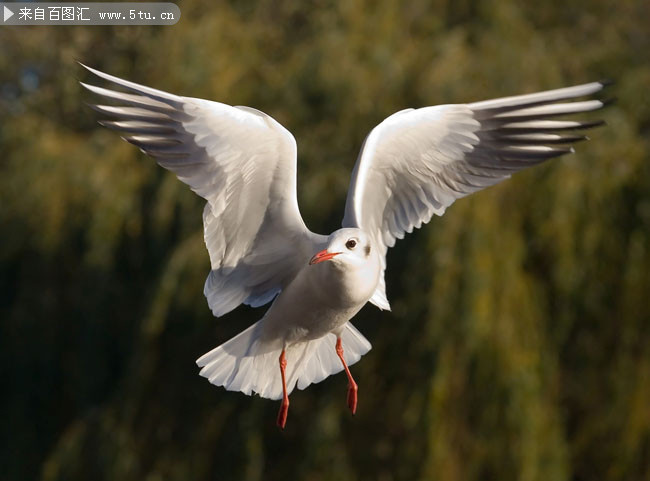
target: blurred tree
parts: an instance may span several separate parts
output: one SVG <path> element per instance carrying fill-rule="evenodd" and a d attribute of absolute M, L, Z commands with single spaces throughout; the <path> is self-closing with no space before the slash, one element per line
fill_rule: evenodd
<path fill-rule="evenodd" d="M 650 134 L 650 4 L 644 0 L 548 2 L 445 0 L 401 2 L 395 0 L 206 2 L 183 0 L 181 21 L 174 27 L 3 27 L 0 31 L 0 226 L 0 373 L 5 382 L 0 459 L 3 479 L 95 480 L 302 480 L 646 480 L 650 479 Z M 214 388 L 197 375 L 194 359 L 258 319 L 264 311 L 242 307 L 220 320 L 212 318 L 201 292 L 210 265 L 202 242 L 202 201 L 177 180 L 113 134 L 97 127 L 76 78 L 86 76 L 75 59 L 122 77 L 176 93 L 253 106 L 272 115 L 294 133 L 299 145 L 299 202 L 310 229 L 325 233 L 339 227 L 351 167 L 366 133 L 382 119 L 401 108 L 485 99 L 615 76 L 619 104 L 602 113 L 610 123 L 572 156 L 520 174 L 513 180 L 463 200 L 391 250 L 387 282 L 392 314 L 365 307 L 355 322 L 375 346 L 353 370 L 360 385 L 360 407 L 355 419 L 345 410 L 345 376 L 336 376 L 293 396 L 288 429 L 280 434 L 274 426 L 276 404 Z"/>

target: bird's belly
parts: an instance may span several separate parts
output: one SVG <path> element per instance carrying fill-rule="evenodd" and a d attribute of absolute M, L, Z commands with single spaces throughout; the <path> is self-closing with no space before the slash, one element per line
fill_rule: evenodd
<path fill-rule="evenodd" d="M 285 339 L 288 344 L 296 342 L 310 340 L 319 338 L 331 332 L 338 333 L 346 322 L 352 318 L 360 309 L 361 306 L 354 308 L 335 309 L 328 307 L 316 307 L 306 312 L 297 312 L 291 327 L 289 328 Z"/>
<path fill-rule="evenodd" d="M 368 300 L 352 302 L 338 291 L 339 286 L 329 284 L 325 291 L 322 285 L 315 284 L 308 279 L 303 278 L 299 275 L 276 299 L 264 317 L 264 329 L 261 336 L 267 341 L 281 339 L 287 346 L 295 343 L 319 338 L 331 332 L 337 333 L 363 306 Z"/>

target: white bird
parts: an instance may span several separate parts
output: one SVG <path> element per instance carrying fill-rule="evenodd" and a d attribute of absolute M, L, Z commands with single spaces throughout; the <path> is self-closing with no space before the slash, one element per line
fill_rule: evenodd
<path fill-rule="evenodd" d="M 116 119 L 99 123 L 122 133 L 123 138 L 151 156 L 207 201 L 203 214 L 205 242 L 212 266 L 203 291 L 214 316 L 222 316 L 243 303 L 256 307 L 273 302 L 265 315 L 248 329 L 199 358 L 200 374 L 218 387 L 282 401 L 276 424 L 285 428 L 291 391 L 295 386 L 302 389 L 344 369 L 349 380 L 347 404 L 354 415 L 357 404 L 357 386 L 348 368 L 370 350 L 371 345 L 349 321 L 368 301 L 382 309 L 390 309 L 385 290 L 384 274 L 388 247 L 437 215 L 442 215 L 455 200 L 495 184 L 524 168 L 574 151 L 567 145 L 587 138 L 564 133 L 593 127 L 602 123 L 553 119 L 557 116 L 592 111 L 605 105 L 601 100 L 561 101 L 592 95 L 606 86 L 603 81 L 554 90 L 467 104 L 445 105 L 403 110 L 385 119 L 368 134 L 352 174 L 342 227 L 328 236 L 312 233 L 301 219 L 296 196 L 296 141 L 289 131 L 268 115 L 251 108 L 179 96 L 133 83 L 84 66 L 97 76 L 134 93 L 115 91 L 82 83 L 88 90 L 122 105 L 93 105 L 93 109 Z"/>

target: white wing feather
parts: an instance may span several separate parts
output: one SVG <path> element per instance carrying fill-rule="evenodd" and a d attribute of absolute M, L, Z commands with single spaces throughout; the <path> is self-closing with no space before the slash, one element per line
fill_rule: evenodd
<path fill-rule="evenodd" d="M 433 215 L 442 215 L 455 200 L 497 183 L 519 170 L 574 151 L 571 147 L 557 146 L 587 139 L 583 136 L 561 135 L 556 132 L 594 127 L 600 122 L 587 122 L 548 120 L 549 117 L 595 110 L 604 106 L 599 100 L 563 103 L 559 101 L 593 94 L 604 87 L 605 83 L 595 82 L 578 86 L 469 104 L 447 105 L 405 110 L 388 117 L 371 132 L 365 142 L 353 172 L 345 210 L 343 227 L 359 227 L 373 235 L 382 252 L 382 263 L 385 270 L 385 253 L 395 242 L 430 220 Z M 382 309 L 389 308 L 383 279 L 370 301 Z"/>
<path fill-rule="evenodd" d="M 99 122 L 104 126 L 120 131 L 125 139 L 156 159 L 161 166 L 173 172 L 196 193 L 208 201 L 203 213 L 205 242 L 210 255 L 211 272 L 206 282 L 204 292 L 214 315 L 221 316 L 243 303 L 258 306 L 269 302 L 295 275 L 313 253 L 314 245 L 323 240 L 307 229 L 299 213 L 296 195 L 296 144 L 292 134 L 267 114 L 245 107 L 234 107 L 221 103 L 174 95 L 127 81 L 84 66 L 96 75 L 136 94 L 115 91 L 81 83 L 87 89 L 122 105 L 96 105 L 92 108 L 117 119 Z"/>

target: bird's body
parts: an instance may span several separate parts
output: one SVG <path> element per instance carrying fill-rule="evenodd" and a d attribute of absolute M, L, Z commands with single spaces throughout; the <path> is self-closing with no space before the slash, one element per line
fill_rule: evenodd
<path fill-rule="evenodd" d="M 318 266 L 306 263 L 296 276 L 278 296 L 263 318 L 264 326 L 263 337 L 281 337 L 286 345 L 316 339 L 324 336 L 330 332 L 339 333 L 343 327 L 367 302 L 377 287 L 380 271 L 378 263 L 364 263 L 356 269 L 345 269 L 350 264 L 344 264 L 335 258 L 328 262 L 321 262 Z"/>
<path fill-rule="evenodd" d="M 359 229 L 344 228 L 333 233 L 324 244 L 313 246 L 319 251 L 310 259 L 306 258 L 303 266 L 275 299 L 263 318 L 242 334 L 202 356 L 197 362 L 203 368 L 201 374 L 215 384 L 248 393 L 255 392 L 265 397 L 276 399 L 291 392 L 295 384 L 302 388 L 352 364 L 370 349 L 370 344 L 348 321 L 366 304 L 377 288 L 381 272 L 379 259 L 369 237 Z M 288 369 L 285 383 L 278 377 L 275 360 L 286 355 Z M 341 360 L 334 355 L 338 338 L 347 347 L 340 352 Z M 352 410 L 356 410 L 356 397 L 349 401 Z M 350 385 L 356 385 L 350 375 Z"/>
<path fill-rule="evenodd" d="M 387 118 L 368 135 L 353 171 L 342 227 L 327 237 L 310 232 L 300 216 L 296 196 L 296 144 L 292 135 L 271 117 L 254 109 L 178 96 L 129 82 L 86 67 L 97 75 L 136 94 L 115 91 L 82 84 L 96 94 L 120 102 L 122 106 L 98 105 L 93 108 L 118 120 L 101 122 L 153 157 L 207 201 L 204 213 L 204 235 L 212 267 L 203 291 L 215 316 L 222 316 L 243 303 L 256 307 L 272 302 L 264 317 L 241 333 L 198 359 L 202 376 L 227 389 L 283 400 L 277 423 L 284 428 L 289 403 L 288 395 L 295 386 L 302 389 L 344 369 L 349 381 L 347 404 L 355 412 L 357 387 L 348 368 L 370 349 L 370 343 L 348 322 L 368 301 L 382 309 L 389 309 L 384 280 L 386 251 L 399 238 L 428 222 L 434 214 L 440 215 L 457 199 L 494 184 L 524 168 L 574 151 L 564 146 L 587 138 L 564 133 L 595 126 L 599 123 L 553 119 L 558 116 L 594 110 L 604 106 L 600 100 L 560 102 L 594 94 L 605 86 L 600 82 L 537 93 L 468 104 L 405 109 Z"/>

